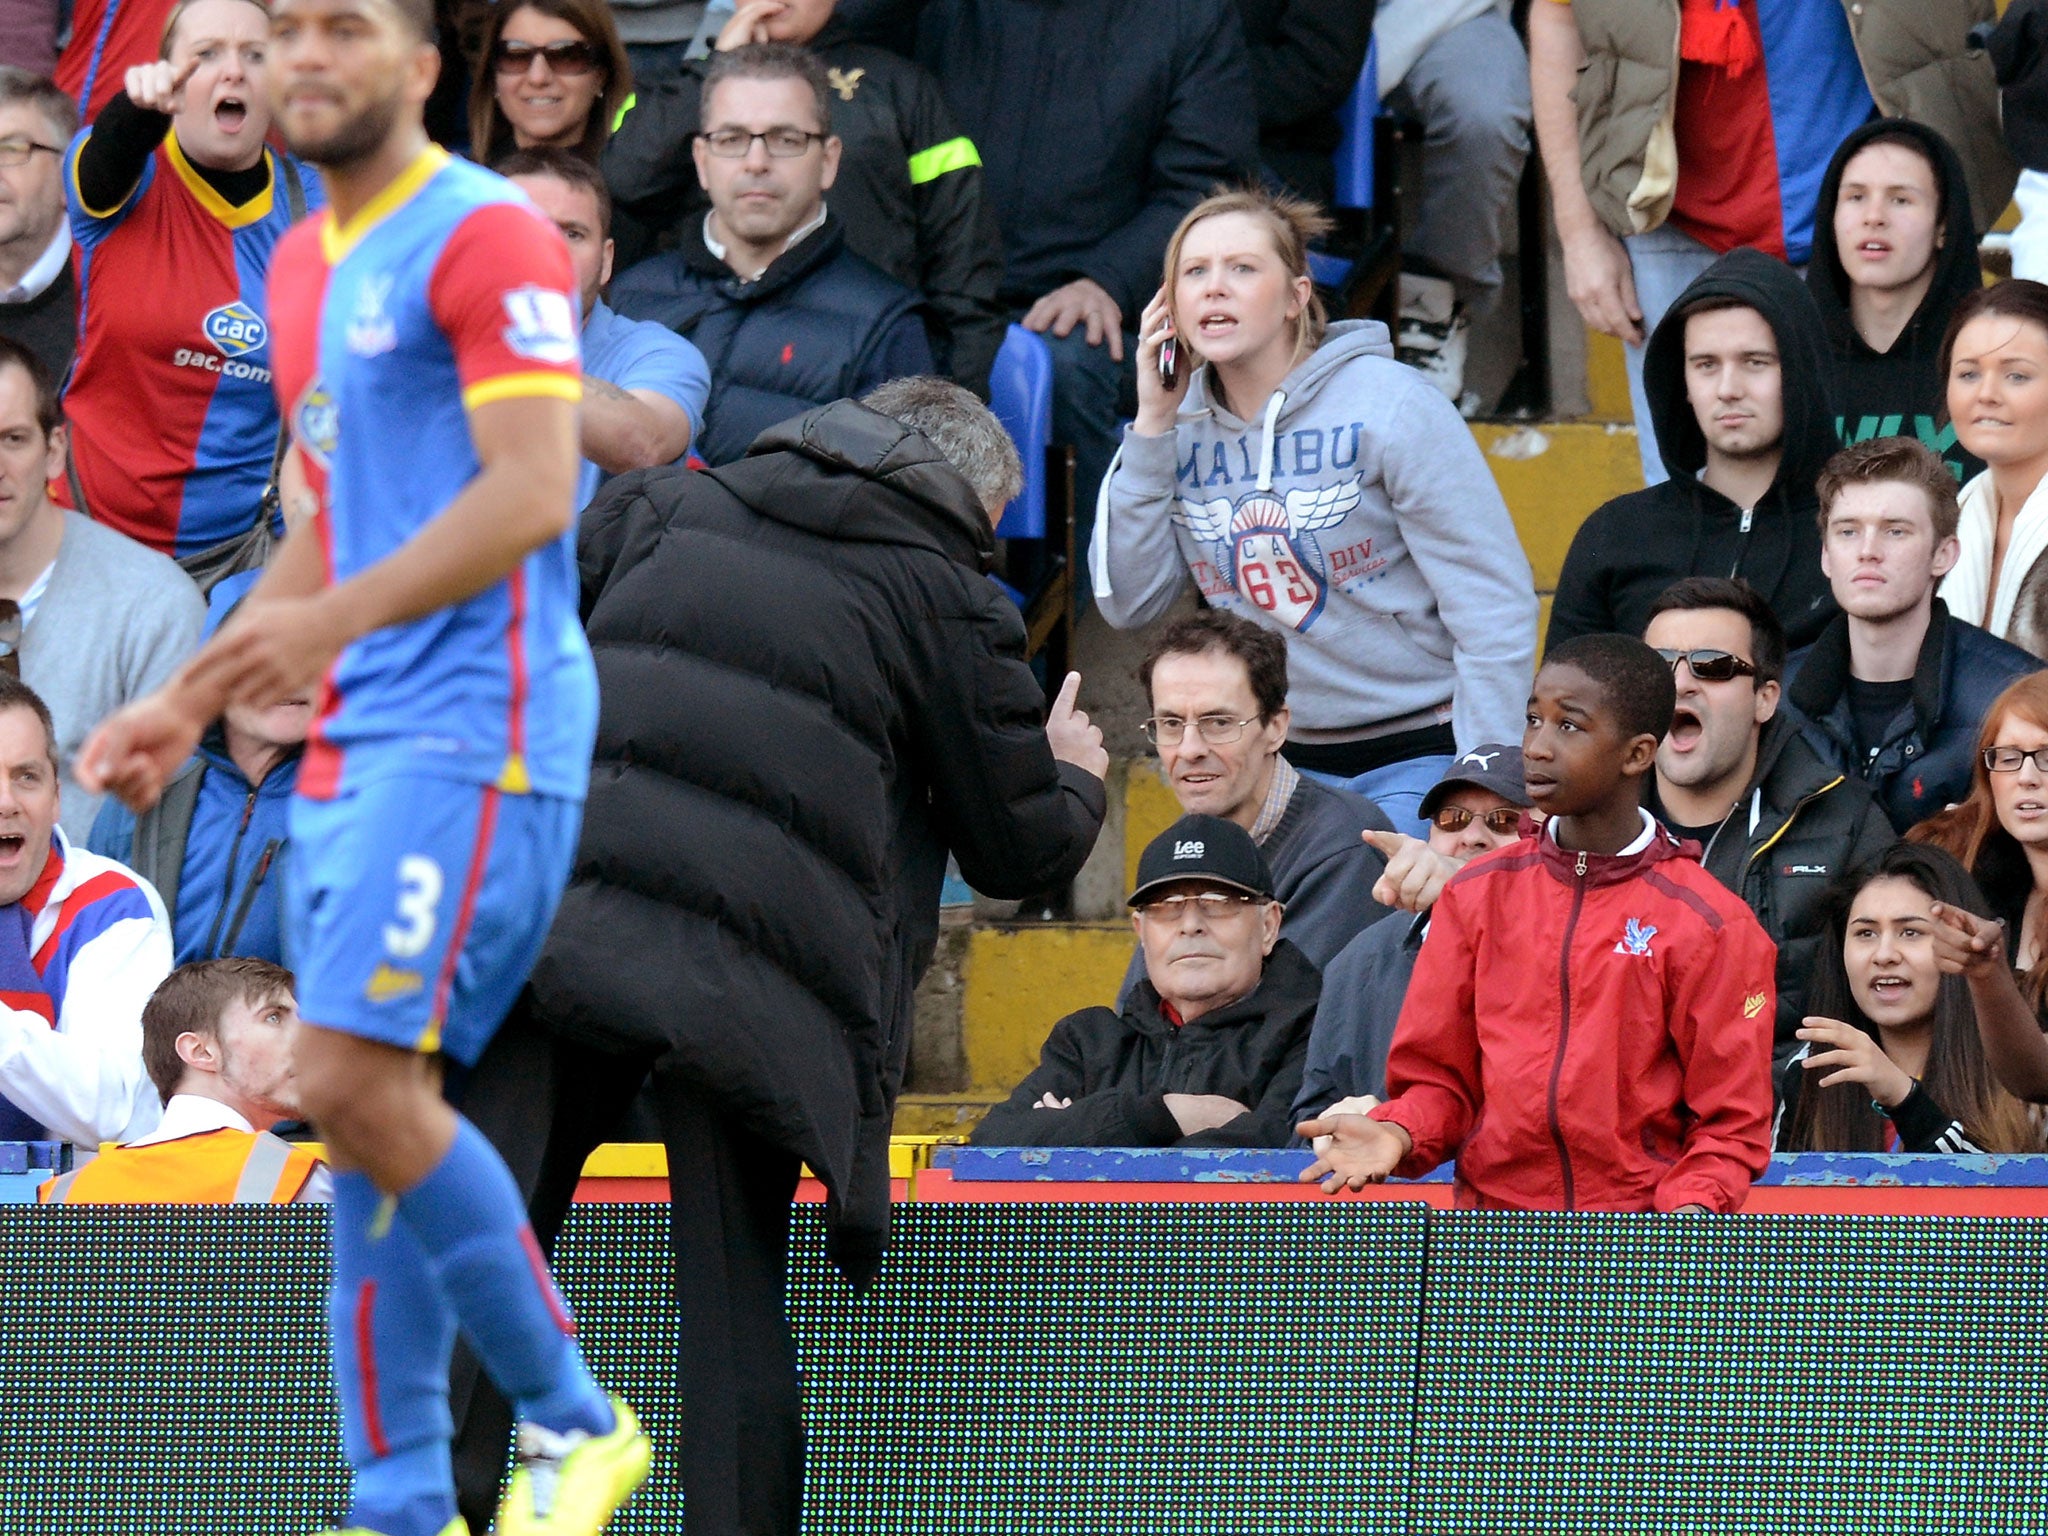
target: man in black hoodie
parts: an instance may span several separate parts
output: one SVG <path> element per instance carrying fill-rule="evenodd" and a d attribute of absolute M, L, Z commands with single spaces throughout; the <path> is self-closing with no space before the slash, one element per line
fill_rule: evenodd
<path fill-rule="evenodd" d="M 1900 118 L 1870 122 L 1847 137 L 1833 156 L 1822 185 L 1806 281 L 1820 313 L 1836 367 L 1837 430 L 1844 444 L 1903 434 L 1915 437 L 1944 459 L 1961 483 L 1985 467 L 1961 446 L 1943 408 L 1946 382 L 1939 374 L 1939 349 L 1955 303 L 1982 283 L 1969 190 L 1962 165 L 1947 141 L 1932 128 Z"/>
<path fill-rule="evenodd" d="M 977 1126 L 971 1140 L 982 1145 L 1285 1147 L 1293 1137 L 1292 1104 L 1300 1088 L 1320 987 L 1319 973 L 1291 943 L 1278 938 L 1283 914 L 1265 858 L 1242 825 L 1220 817 L 1193 813 L 1178 820 L 1144 849 L 1129 902 L 1146 972 L 1119 1008 L 1092 1007 L 1067 1016 L 1053 1026 L 1036 1069 Z"/>
<path fill-rule="evenodd" d="M 1700 575 L 1743 578 L 1767 599 L 1794 647 L 1810 644 L 1837 611 L 1821 565 L 1814 477 L 1836 446 L 1832 366 L 1816 307 L 1796 273 L 1776 259 L 1743 247 L 1721 258 L 1689 286 L 1651 333 L 1643 375 L 1660 454 L 1673 478 L 1602 505 L 1577 531 L 1559 578 L 1546 646 L 1591 633 L 1641 634 L 1655 598 L 1679 578 Z"/>
<path fill-rule="evenodd" d="M 993 522 L 1022 479 L 1016 453 L 995 417 L 956 384 L 923 377 L 824 407 L 766 433 L 746 459 L 722 469 L 639 471 L 611 480 L 580 520 L 582 607 L 602 690 L 595 763 L 572 880 L 527 994 L 468 1084 L 464 1105 L 529 1190 L 533 1230 L 550 1246 L 585 1161 L 650 1079 L 669 1161 L 681 1334 L 682 1478 L 692 1529 L 796 1536 L 802 1483 L 802 1428 L 795 1351 L 783 1308 L 789 1211 L 801 1160 L 825 1183 L 831 1255 L 857 1287 L 875 1278 L 889 1217 L 888 1131 L 907 1060 L 914 988 L 933 955 L 948 850 L 978 891 L 1020 898 L 1070 881 L 1094 844 L 1105 809 L 1101 736 L 1071 705 L 1080 679 L 1070 675 L 1050 718 L 1024 656 L 1022 620 L 992 581 Z M 481 1530 L 504 1463 L 508 1414 L 480 1389 L 457 1448 L 464 1511 Z"/>

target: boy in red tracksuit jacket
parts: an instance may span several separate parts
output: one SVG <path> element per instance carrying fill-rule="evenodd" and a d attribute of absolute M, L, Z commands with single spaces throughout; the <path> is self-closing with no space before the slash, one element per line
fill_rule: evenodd
<path fill-rule="evenodd" d="M 1523 740 L 1527 791 L 1549 820 L 1541 830 L 1470 863 L 1447 884 L 1435 907 L 1390 1050 L 1387 1101 L 1368 1112 L 1303 1123 L 1299 1134 L 1333 1138 L 1303 1179 L 1356 1190 L 1391 1173 L 1414 1178 L 1455 1156 L 1459 1205 L 1531 1209 L 1734 1212 L 1769 1161 L 1775 948 L 1745 904 L 1702 869 L 1696 844 L 1679 844 L 1640 808 L 1640 790 L 1676 703 L 1670 664 L 1635 638 L 1596 634 L 1555 647 L 1535 680 Z"/>

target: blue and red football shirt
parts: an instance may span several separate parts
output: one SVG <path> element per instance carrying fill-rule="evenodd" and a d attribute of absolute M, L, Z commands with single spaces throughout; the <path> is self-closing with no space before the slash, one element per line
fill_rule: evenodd
<path fill-rule="evenodd" d="M 291 218 L 275 150 L 265 149 L 272 176 L 268 189 L 242 205 L 231 205 L 187 162 L 173 131 L 151 156 L 134 191 L 115 209 L 88 210 L 79 191 L 75 166 L 89 129 L 75 138 L 66 156 L 66 189 L 79 266 L 79 344 L 64 399 L 75 465 L 90 513 L 116 530 L 169 555 L 192 554 L 249 531 L 268 481 L 279 429 L 264 311 L 266 271 Z M 309 208 L 323 202 L 317 178 L 297 167 Z"/>
<path fill-rule="evenodd" d="M 1876 112 L 1840 0 L 1712 0 L 1711 10 L 1727 12 L 1723 25 L 1742 27 L 1748 35 L 1742 54 L 1758 61 L 1739 68 L 1682 56 L 1674 112 L 1679 174 L 1669 221 L 1718 253 L 1748 244 L 1799 265 L 1810 259 L 1816 203 L 1827 166 L 1841 141 Z M 1687 0 L 1687 12 L 1710 9 L 1704 0 Z"/>
<path fill-rule="evenodd" d="M 492 401 L 537 396 L 576 400 L 582 397 L 575 276 L 564 240 L 507 180 L 431 147 L 345 226 L 328 212 L 297 227 L 279 247 L 270 282 L 272 349 L 278 385 L 314 493 L 330 582 L 346 580 L 401 548 L 480 473 L 467 413 Z M 386 773 L 420 773 L 580 799 L 586 790 L 596 715 L 596 674 L 579 620 L 573 527 L 502 580 L 452 608 L 368 635 L 346 649 L 329 675 L 298 780 L 298 793 L 321 800 Z"/>

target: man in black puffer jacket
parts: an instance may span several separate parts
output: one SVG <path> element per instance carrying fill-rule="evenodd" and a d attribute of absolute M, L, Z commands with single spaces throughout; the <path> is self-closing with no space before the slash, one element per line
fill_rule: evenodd
<path fill-rule="evenodd" d="M 614 282 L 611 307 L 630 319 L 656 321 L 688 338 L 705 357 L 715 385 L 694 450 L 712 466 L 736 461 L 763 430 L 820 404 L 860 394 L 890 379 L 930 373 L 933 363 L 919 295 L 853 253 L 823 197 L 836 176 L 841 146 L 830 130 L 829 88 L 822 64 L 802 47 L 753 43 L 716 55 L 705 72 L 701 98 L 703 131 L 693 143 L 698 175 L 710 196 L 711 212 L 684 224 L 677 249 L 639 264 Z"/>
<path fill-rule="evenodd" d="M 1101 734 L 1071 707 L 1079 678 L 1070 677 L 1049 719 L 1024 655 L 1022 619 L 986 575 L 994 553 L 992 522 L 1021 480 L 1017 454 L 994 416 L 960 386 L 927 377 L 830 405 L 764 435 L 744 461 L 715 471 L 641 471 L 614 479 L 583 515 L 579 543 L 584 613 L 602 688 L 596 758 L 573 879 L 525 1000 L 469 1083 L 464 1108 L 506 1151 L 544 1245 L 558 1232 L 584 1160 L 650 1078 L 668 1152 L 680 1312 L 684 1487 L 692 1530 L 796 1533 L 803 1477 L 796 1356 L 783 1309 L 788 1214 L 801 1159 L 826 1185 L 832 1256 L 857 1287 L 874 1279 L 888 1223 L 887 1136 L 907 1057 L 914 987 L 933 954 L 948 849 L 977 890 L 1020 898 L 1070 881 L 1093 846 L 1105 808 Z M 458 1449 L 464 1509 L 488 1513 L 505 1453 L 503 1406 L 478 1401 Z"/>

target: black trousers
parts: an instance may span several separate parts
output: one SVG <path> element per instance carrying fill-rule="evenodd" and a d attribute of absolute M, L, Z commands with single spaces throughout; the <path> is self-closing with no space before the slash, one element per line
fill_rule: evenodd
<path fill-rule="evenodd" d="M 649 1087 L 668 1155 L 675 1290 L 680 1316 L 678 1379 L 683 1435 L 679 1456 L 688 1536 L 798 1536 L 803 1476 L 803 1434 L 796 1354 L 785 1305 L 790 1207 L 799 1174 L 798 1158 L 741 1130 L 703 1090 L 664 1072 L 658 1058 L 614 1056 L 552 1038 L 516 1008 L 462 1090 L 461 1107 L 505 1158 L 528 1199 L 531 1223 L 542 1248 L 551 1254 L 589 1151 L 616 1134 L 644 1085 Z M 485 1530 L 496 1508 L 512 1422 L 512 1412 L 465 1346 L 457 1350 L 450 1392 L 457 1429 L 454 1451 L 460 1508 L 473 1530 Z"/>

